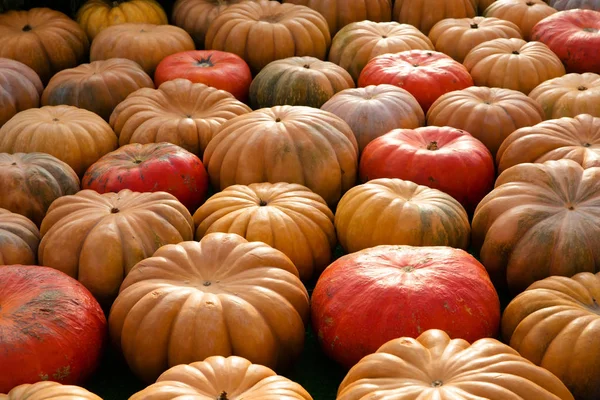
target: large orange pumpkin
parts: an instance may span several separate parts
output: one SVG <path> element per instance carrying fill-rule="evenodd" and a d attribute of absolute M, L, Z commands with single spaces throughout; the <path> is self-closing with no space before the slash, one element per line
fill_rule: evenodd
<path fill-rule="evenodd" d="M 393 11 L 393 19 L 401 23 L 406 23 L 416 27 L 427 35 L 433 26 L 441 20 L 449 18 L 472 18 L 476 16 L 477 8 L 476 0 L 446 0 L 442 1 L 436 0 L 395 0 Z"/>
<path fill-rule="evenodd" d="M 2 208 L 0 208 L 0 265 L 12 265 L 16 264 L 29 265 L 35 265 L 37 260 L 37 252 L 40 239 L 40 232 L 36 225 L 29 219 L 21 215 Z"/>
<path fill-rule="evenodd" d="M 40 97 L 44 88 L 40 79 L 35 71 L 21 62 L 6 58 L 0 58 L 0 127 L 17 113 L 26 109 L 38 107 L 40 103 Z"/>
<path fill-rule="evenodd" d="M 512 22 L 519 27 L 524 39 L 528 41 L 531 40 L 531 31 L 536 24 L 544 18 L 557 12 L 557 10 L 548 5 L 544 0 L 497 0 L 488 7 L 482 15 L 487 18 L 493 17 Z"/>
<path fill-rule="evenodd" d="M 62 400 L 102 400 L 100 397 L 79 386 L 67 385 L 63 385 L 57 382 L 49 381 L 42 381 L 32 384 L 23 384 L 13 388 L 7 395 L 0 394 L 0 400 L 54 400 L 58 398 Z"/>

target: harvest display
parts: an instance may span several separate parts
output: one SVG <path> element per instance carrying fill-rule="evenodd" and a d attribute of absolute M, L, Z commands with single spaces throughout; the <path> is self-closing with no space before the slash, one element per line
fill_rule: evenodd
<path fill-rule="evenodd" d="M 600 400 L 600 0 L 231 0 L 5 0 L 0 2 L 0 400 L 240 400 L 245 399 L 284 400 Z"/>

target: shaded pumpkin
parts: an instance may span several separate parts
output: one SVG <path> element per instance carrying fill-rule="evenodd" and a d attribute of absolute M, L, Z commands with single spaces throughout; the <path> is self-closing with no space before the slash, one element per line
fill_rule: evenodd
<path fill-rule="evenodd" d="M 476 16 L 477 8 L 477 4 L 475 0 L 446 0 L 441 2 L 437 0 L 395 0 L 393 10 L 393 20 L 403 23 L 407 23 L 416 27 L 427 35 L 433 26 L 440 21 L 449 18 L 472 18 Z"/>
<path fill-rule="evenodd" d="M 23 384 L 16 387 L 11 390 L 5 395 L 0 394 L 0 400 L 52 400 L 58 398 L 65 400 L 102 400 L 100 397 L 92 393 L 81 387 L 72 385 L 63 385 L 57 382 L 49 381 L 42 381 L 32 384 Z"/>
<path fill-rule="evenodd" d="M 529 97 L 541 104 L 544 111 L 546 119 L 553 119 L 565 117 L 574 117 L 580 114 L 589 114 L 595 117 L 600 117 L 600 74 L 586 73 L 581 74 L 572 73 L 543 82 L 529 93 Z"/>
<path fill-rule="evenodd" d="M 0 58 L 0 127 L 17 113 L 24 110 L 31 108 L 39 107 L 41 94 L 44 88 L 40 79 L 35 71 L 21 62 L 6 58 Z"/>
<path fill-rule="evenodd" d="M 12 265 L 16 264 L 31 265 L 35 265 L 37 260 L 37 252 L 40 239 L 40 233 L 38 227 L 29 219 L 21 215 L 2 208 L 0 208 L 0 265 Z"/>
<path fill-rule="evenodd" d="M 519 27 L 524 39 L 528 41 L 532 40 L 531 33 L 534 26 L 543 19 L 557 12 L 554 8 L 550 6 L 544 0 L 497 0 L 488 7 L 482 15 L 487 18 L 497 18 L 511 22 Z"/>
<path fill-rule="evenodd" d="M 600 11 L 600 2 L 597 0 L 549 0 L 549 5 L 557 10 L 561 11 L 573 9 L 589 9 L 597 11 Z"/>

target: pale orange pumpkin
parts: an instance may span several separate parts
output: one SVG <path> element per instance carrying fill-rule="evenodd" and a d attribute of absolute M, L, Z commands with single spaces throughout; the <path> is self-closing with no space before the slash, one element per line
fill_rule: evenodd
<path fill-rule="evenodd" d="M 38 107 L 40 103 L 40 97 L 44 88 L 40 79 L 35 71 L 21 62 L 6 58 L 0 58 L 0 127 L 17 113 L 26 109 Z"/>
<path fill-rule="evenodd" d="M 40 233 L 36 225 L 30 220 L 22 215 L 10 211 L 0 207 L 0 265 L 13 265 L 17 264 L 26 265 L 36 265 L 37 257 L 37 252 L 40 239 Z"/>
<path fill-rule="evenodd" d="M 427 35 L 433 26 L 441 20 L 449 18 L 472 18 L 476 16 L 477 8 L 476 0 L 446 0 L 442 1 L 436 0 L 394 0 L 393 20 L 403 23 L 409 24 L 414 26 Z"/>
<path fill-rule="evenodd" d="M 0 394 L 0 400 L 54 400 L 58 399 L 65 400 L 102 400 L 100 397 L 92 393 L 81 387 L 72 385 L 63 385 L 57 382 L 49 381 L 41 381 L 33 384 L 23 384 L 14 388 L 6 395 Z"/>
<path fill-rule="evenodd" d="M 536 23 L 548 16 L 557 12 L 557 10 L 548 5 L 544 0 L 497 0 L 484 10 L 483 16 L 487 18 L 492 17 L 501 19 L 512 22 L 519 27 L 524 39 L 528 41 L 531 39 L 531 32 Z"/>

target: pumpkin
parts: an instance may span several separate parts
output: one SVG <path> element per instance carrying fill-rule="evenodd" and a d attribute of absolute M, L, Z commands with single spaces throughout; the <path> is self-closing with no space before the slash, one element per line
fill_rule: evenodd
<path fill-rule="evenodd" d="M 398 178 L 440 190 L 454 197 L 471 214 L 481 199 L 493 188 L 495 177 L 494 159 L 484 144 L 465 131 L 450 127 L 427 126 L 415 129 L 396 129 L 374 140 L 365 148 L 360 160 L 359 174 L 362 182 L 382 178 Z"/>
<path fill-rule="evenodd" d="M 358 148 L 356 139 L 350 127 L 342 119 L 331 113 L 313 108 L 301 106 L 277 106 L 258 110 L 234 118 L 225 123 L 209 143 L 204 154 L 203 162 L 207 169 L 212 186 L 216 190 L 222 190 L 231 185 L 240 184 L 244 185 L 262 182 L 286 182 L 304 185 L 320 196 L 331 206 L 335 205 L 343 194 L 355 184 L 358 164 Z"/>
<path fill-rule="evenodd" d="M 187 209 L 173 196 L 167 192 L 140 193 L 125 189 L 117 193 L 100 194 L 92 190 L 83 190 L 74 195 L 63 196 L 52 203 L 41 225 L 42 239 L 39 246 L 38 256 L 40 265 L 48 266 L 59 270 L 79 280 L 98 299 L 104 304 L 109 304 L 116 296 L 123 279 L 137 262 L 151 256 L 162 245 L 189 240 L 193 237 L 193 220 Z"/>
<path fill-rule="evenodd" d="M 527 42 L 521 39 L 513 38 L 508 39 L 500 38 L 479 44 L 470 51 L 464 59 L 463 64 L 468 70 L 471 75 L 476 86 L 494 87 L 517 90 L 527 94 L 544 81 L 564 75 L 566 70 L 559 58 L 544 44 L 540 42 Z"/>
<path fill-rule="evenodd" d="M 463 250 L 440 246 L 423 247 L 401 246 L 378 246 L 347 255 L 337 260 L 323 272 L 312 293 L 311 302 L 312 325 L 318 337 L 321 347 L 326 354 L 345 367 L 350 368 L 365 356 L 372 353 L 389 340 L 404 336 L 415 337 L 425 330 L 436 328 L 445 330 L 452 336 L 472 341 L 497 335 L 500 321 L 500 304 L 498 296 L 483 266 L 472 256 Z"/>
<path fill-rule="evenodd" d="M 424 125 L 424 113 L 414 96 L 402 88 L 392 85 L 382 84 L 368 86 L 363 88 L 347 89 L 336 94 L 321 107 L 322 110 L 330 112 L 343 119 L 351 128 L 358 142 L 359 152 L 362 152 L 370 141 L 394 129 L 399 128 L 413 129 Z"/>
<path fill-rule="evenodd" d="M 417 100 L 425 113 L 437 98 L 445 93 L 466 88 L 473 85 L 473 80 L 464 66 L 447 55 L 436 51 L 420 50 L 413 50 L 392 54 L 384 54 L 376 57 L 369 61 L 361 73 L 358 82 L 359 87 L 382 84 L 391 84 L 401 87 L 411 93 Z"/>
<path fill-rule="evenodd" d="M 20 112 L 0 128 L 0 152 L 17 153 L 43 152 L 54 156 L 69 165 L 77 175 L 82 176 L 87 168 L 105 154 L 117 148 L 117 137 L 107 122 L 93 112 L 72 106 L 61 105 L 59 106 L 45 106 L 41 108 L 33 108 Z"/>
<path fill-rule="evenodd" d="M 477 5 L 478 15 L 482 15 L 485 10 L 488 7 L 496 1 L 497 0 L 478 0 L 476 1 Z"/>
<path fill-rule="evenodd" d="M 40 103 L 40 97 L 43 90 L 43 86 L 39 77 L 35 71 L 21 62 L 6 58 L 0 58 L 0 127 L 17 113 L 26 109 L 38 107 Z"/>
<path fill-rule="evenodd" d="M 447 0 L 441 1 L 435 0 L 394 0 L 393 20 L 415 26 L 425 34 L 427 35 L 433 26 L 439 21 L 450 18 L 472 18 L 476 16 L 477 8 L 477 4 L 475 0 Z"/>
<path fill-rule="evenodd" d="M 444 246 L 465 249 L 469 246 L 470 227 L 467 213 L 457 200 L 449 195 L 438 190 L 400 179 L 383 178 L 372 180 L 352 188 L 341 199 L 337 207 L 334 220 L 339 242 L 348 254 L 379 245 Z"/>
<path fill-rule="evenodd" d="M 497 18 L 511 22 L 519 27 L 524 39 L 528 41 L 531 40 L 531 32 L 536 23 L 549 16 L 557 12 L 557 11 L 542 0 L 497 0 L 484 11 L 484 17 L 489 18 Z"/>
<path fill-rule="evenodd" d="M 334 63 L 320 60 L 313 57 L 292 57 L 274 61 L 263 68 L 256 76 L 252 82 L 249 89 L 250 104 L 253 109 L 272 107 L 279 105 L 304 106 L 319 108 L 336 93 L 342 90 L 355 87 L 353 79 L 346 70 Z"/>
<path fill-rule="evenodd" d="M 498 149 L 508 135 L 519 128 L 536 125 L 544 119 L 544 113 L 539 103 L 519 91 L 507 89 L 473 86 L 468 88 L 444 94 L 436 100 L 427 112 L 427 124 L 435 126 L 448 126 L 467 131 L 485 145 L 495 158 Z"/>
<path fill-rule="evenodd" d="M 585 168 L 600 167 L 600 117 L 594 117 L 588 114 L 580 114 L 573 118 L 567 117 L 545 121 L 530 127 L 525 127 L 517 130 L 510 134 L 501 145 L 497 154 L 498 171 L 501 172 L 515 165 L 523 163 L 542 163 L 549 160 L 570 159 L 580 164 Z"/>
<path fill-rule="evenodd" d="M 161 247 L 153 256 L 136 264 L 122 284 L 120 292 L 111 309 L 109 319 L 110 333 L 113 343 L 121 349 L 129 366 L 136 375 L 145 381 L 152 382 L 167 369 L 176 365 L 189 363 L 217 355 L 226 356 L 235 355 L 270 368 L 283 368 L 296 359 L 302 351 L 306 324 L 309 316 L 309 297 L 292 262 L 281 252 L 261 242 L 248 242 L 237 234 L 214 233 L 206 236 L 199 242 L 190 241 Z"/>
<path fill-rule="evenodd" d="M 219 50 L 237 54 L 247 62 L 253 74 L 257 74 L 260 70 L 272 61 L 295 56 L 311 56 L 324 60 L 331 42 L 331 37 L 326 20 L 321 14 L 305 6 L 290 4 L 282 4 L 275 1 L 259 0 L 261 1 L 247 1 L 229 6 L 212 21 L 206 34 L 205 45 L 207 49 Z"/>
<path fill-rule="evenodd" d="M 87 34 L 90 41 L 96 37 L 100 31 L 110 26 L 119 24 L 128 23 L 168 24 L 168 18 L 161 6 L 156 0 L 88 0 L 79 9 L 76 16 L 77 21 Z"/>
<path fill-rule="evenodd" d="M 259 241 L 267 244 L 287 255 L 296 267 L 302 280 L 308 280 L 321 272 L 330 263 L 337 240 L 333 223 L 334 215 L 322 198 L 302 185 L 285 183 L 257 183 L 248 185 L 233 185 L 214 195 L 196 211 L 193 216 L 196 229 L 196 241 L 213 232 L 235 233 L 250 241 Z"/>
<path fill-rule="evenodd" d="M 2 40 L 0 44 L 0 57 L 7 58 L 22 62 L 34 70 L 39 76 L 45 85 L 56 72 L 64 69 L 74 67 L 86 60 L 89 48 L 89 42 L 85 33 L 77 23 L 61 12 L 45 8 L 34 8 L 27 11 L 10 11 L 0 14 L 0 36 Z"/>
<path fill-rule="evenodd" d="M 590 72 L 600 74 L 600 54 L 597 50 L 600 46 L 600 12 L 586 9 L 576 9 L 572 10 L 561 11 L 546 18 L 535 25 L 531 35 L 532 39 L 544 43 L 557 55 L 564 64 L 568 72 L 581 73 Z"/>
<path fill-rule="evenodd" d="M 250 112 L 251 108 L 237 100 L 231 94 L 200 83 L 193 83 L 186 79 L 176 79 L 164 83 L 157 89 L 142 89 L 133 93 L 116 107 L 111 116 L 110 123 L 119 138 L 119 144 L 123 146 L 130 143 L 150 143 L 169 142 L 177 145 L 197 155 L 202 155 L 207 145 L 221 126 L 227 121 L 236 117 Z"/>
<path fill-rule="evenodd" d="M 195 49 L 194 42 L 187 32 L 178 27 L 170 25 L 158 25 L 139 23 L 124 23 L 108 27 L 100 32 L 93 40 L 90 51 L 90 61 L 106 60 L 112 58 L 126 58 L 138 63 L 149 76 L 154 76 L 155 69 L 162 59 L 172 54 Z"/>
<path fill-rule="evenodd" d="M 204 202 L 208 189 L 208 177 L 205 169 L 200 159 L 195 155 L 176 145 L 164 142 L 143 144 L 134 143 L 126 145 L 102 157 L 88 169 L 82 179 L 82 189 L 92 189 L 99 193 L 116 192 L 126 189 L 138 192 L 167 192 L 175 196 L 192 213 Z"/>
<path fill-rule="evenodd" d="M 484 42 L 498 38 L 522 38 L 520 28 L 512 22 L 492 17 L 487 18 L 479 16 L 479 17 L 455 19 L 453 18 L 445 19 L 435 24 L 429 32 L 429 38 L 434 45 L 436 51 L 447 54 L 455 60 L 462 63 L 465 57 L 472 48 Z"/>
<path fill-rule="evenodd" d="M 600 369 L 597 361 L 600 347 L 598 329 L 600 318 L 598 312 L 599 306 L 597 300 L 600 295 L 600 275 L 587 272 L 582 272 L 571 277 L 553 276 L 534 283 L 509 303 L 502 317 L 502 337 L 524 357 L 553 373 L 560 378 L 578 399 L 593 400 L 600 396 L 600 387 L 597 379 Z"/>
<path fill-rule="evenodd" d="M 310 394 L 300 385 L 282 376 L 278 375 L 271 369 L 261 365 L 253 364 L 242 357 L 232 356 L 228 357 L 216 356 L 211 356 L 202 361 L 192 363 L 188 365 L 178 365 L 171 368 L 160 375 L 156 382 L 145 389 L 133 395 L 129 400 L 156 400 L 186 396 L 198 400 L 225 400 L 239 398 L 301 400 L 312 400 Z"/>
<path fill-rule="evenodd" d="M 338 389 L 337 400 L 351 400 L 371 398 L 375 400 L 385 398 L 431 400 L 443 399 L 464 400 L 483 398 L 491 400 L 522 399 L 551 400 L 574 400 L 573 396 L 561 381 L 550 372 L 529 362 L 510 347 L 495 339 L 483 338 L 471 344 L 464 339 L 453 339 L 442 330 L 432 329 L 422 333 L 416 338 L 405 337 L 393 339 L 379 348 L 376 353 L 367 356 L 348 372 Z"/>
<path fill-rule="evenodd" d="M 38 227 L 29 219 L 21 215 L 2 208 L 0 208 L 0 265 L 12 265 L 14 264 L 35 265 L 37 260 L 37 252 L 40 239 L 40 233 Z"/>
<path fill-rule="evenodd" d="M 565 117 L 574 117 L 580 114 L 589 114 L 595 117 L 600 117 L 600 74 L 586 73 L 581 74 L 571 73 L 558 78 L 556 78 L 543 82 L 529 93 L 529 97 L 541 104 L 544 111 L 546 119 L 553 119 Z"/>
<path fill-rule="evenodd" d="M 509 289 L 511 293 L 518 294 L 534 282 L 553 275 L 570 276 L 580 272 L 594 272 L 598 269 L 600 228 L 597 222 L 600 203 L 600 190 L 597 183 L 600 178 L 600 167 L 585 169 L 574 160 L 550 160 L 544 163 L 525 163 L 514 166 L 501 173 L 496 181 L 495 188 L 478 205 L 472 221 L 472 241 L 474 250 L 497 286 Z"/>
<path fill-rule="evenodd" d="M 86 289 L 75 280 L 64 274 L 51 268 L 35 266 L 11 265 L 0 267 L 0 302 L 2 309 L 0 316 L 0 341 L 2 348 L 0 355 L 0 393 L 6 393 L 18 385 L 45 380 L 50 380 L 66 384 L 76 384 L 85 380 L 92 374 L 98 365 L 106 335 L 106 319 L 100 306 Z"/>
<path fill-rule="evenodd" d="M 89 110 L 97 114 L 107 121 L 115 107 L 130 94 L 141 88 L 154 88 L 153 81 L 137 63 L 128 59 L 112 58 L 107 60 L 97 61 L 87 64 L 82 64 L 74 68 L 64 70 L 54 75 L 44 90 L 41 100 L 43 105 L 70 105 Z"/>
<path fill-rule="evenodd" d="M 202 83 L 232 93 L 239 101 L 246 102 L 248 95 L 248 91 L 253 78 L 248 66 L 243 59 L 235 54 L 213 50 L 211 51 L 191 51 L 178 53 L 165 57 L 158 65 L 155 72 L 155 83 L 157 87 L 166 81 L 181 78 L 187 79 L 195 83 Z"/>
<path fill-rule="evenodd" d="M 337 64 L 348 71 L 354 80 L 357 81 L 362 70 L 371 59 L 379 55 L 389 53 L 395 53 L 403 51 L 420 49 L 425 50 L 435 50 L 429 38 L 412 25 L 389 22 L 360 21 L 348 24 L 339 31 L 332 40 L 328 60 Z"/>
<path fill-rule="evenodd" d="M 574 9 L 592 9 L 590 10 L 600 11 L 600 2 L 597 0 L 549 0 L 549 5 L 559 11 Z"/>
<path fill-rule="evenodd" d="M 100 397 L 92 393 L 81 387 L 72 385 L 63 385 L 59 383 L 50 381 L 41 381 L 33 384 L 23 384 L 15 387 L 6 395 L 0 394 L 0 400 L 53 400 L 57 398 L 64 400 L 102 400 Z"/>

